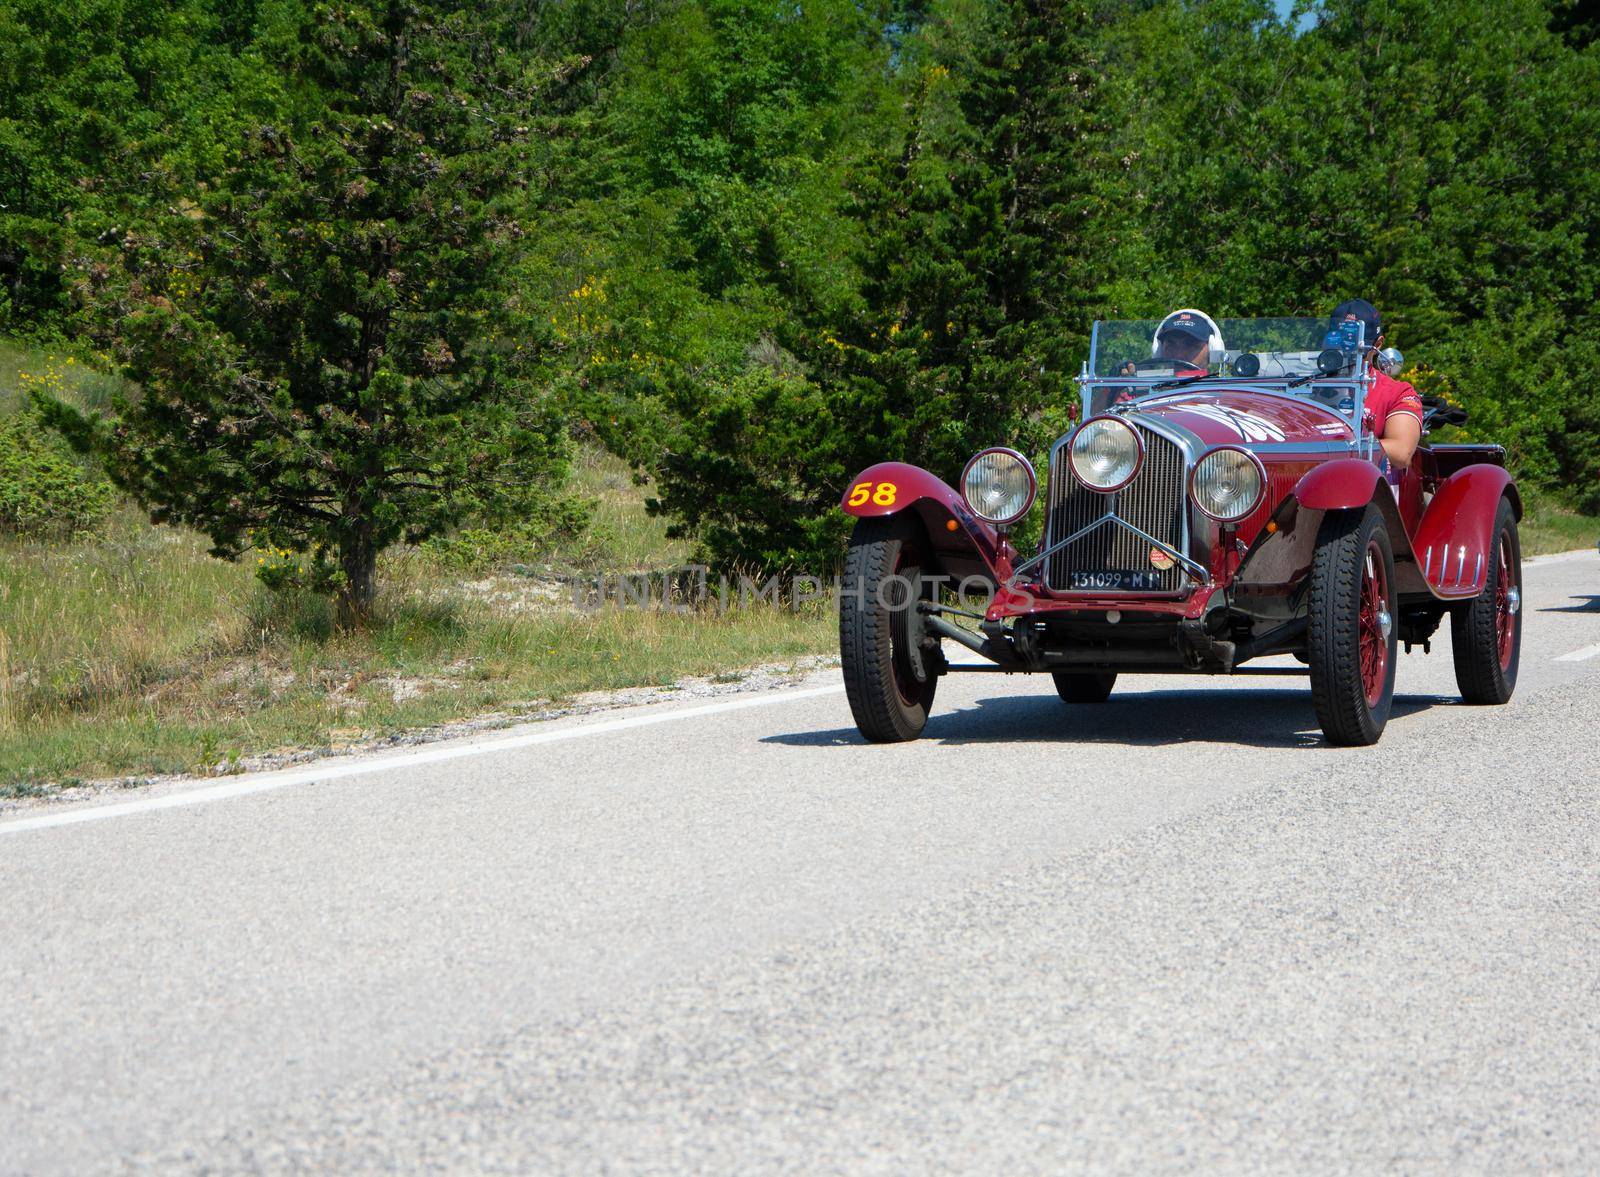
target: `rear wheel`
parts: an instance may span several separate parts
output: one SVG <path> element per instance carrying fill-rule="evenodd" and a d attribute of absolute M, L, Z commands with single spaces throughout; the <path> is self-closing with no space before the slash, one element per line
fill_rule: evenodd
<path fill-rule="evenodd" d="M 851 538 L 845 564 L 840 602 L 840 639 L 842 671 L 851 712 L 862 735 L 873 742 L 896 742 L 917 738 L 925 726 L 937 686 L 937 669 L 941 656 L 936 645 L 922 647 L 926 633 L 916 601 L 930 598 L 932 583 L 922 581 L 925 560 L 921 528 L 913 518 L 892 516 L 858 520 Z"/>
<path fill-rule="evenodd" d="M 1068 704 L 1103 703 L 1109 698 L 1117 677 L 1116 672 L 1086 672 L 1053 672 L 1053 678 L 1060 698 Z"/>
<path fill-rule="evenodd" d="M 1381 513 L 1374 505 L 1363 510 L 1329 513 L 1319 531 L 1308 591 L 1308 656 L 1313 699 L 1318 719 L 1328 741 L 1337 745 L 1371 745 L 1381 736 L 1392 706 L 1396 660 L 1394 566 L 1391 545 Z"/>
<path fill-rule="evenodd" d="M 1481 595 L 1452 613 L 1452 641 L 1456 679 L 1464 701 L 1473 704 L 1503 704 L 1509 700 L 1514 690 L 1520 657 L 1521 611 L 1520 545 L 1515 514 L 1510 502 L 1503 499 L 1498 509 L 1486 583 Z"/>

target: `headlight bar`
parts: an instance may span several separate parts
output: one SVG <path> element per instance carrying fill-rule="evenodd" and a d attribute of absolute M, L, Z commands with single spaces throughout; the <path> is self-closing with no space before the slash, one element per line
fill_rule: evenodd
<path fill-rule="evenodd" d="M 1111 510 L 1070 535 L 1047 546 L 1034 556 L 1016 566 L 1011 577 L 1006 583 L 1007 587 L 1014 587 L 1021 578 L 1022 574 L 1037 566 L 1059 551 L 1108 523 L 1119 525 L 1141 539 L 1171 556 L 1202 585 L 1211 579 L 1207 568 L 1174 547 L 1155 538 L 1121 517 Z"/>

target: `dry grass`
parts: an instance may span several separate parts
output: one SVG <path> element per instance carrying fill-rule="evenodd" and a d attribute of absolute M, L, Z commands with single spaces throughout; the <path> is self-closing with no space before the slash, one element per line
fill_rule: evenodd
<path fill-rule="evenodd" d="M 598 447 L 586 446 L 580 449 L 572 471 L 572 490 L 590 499 L 596 505 L 591 529 L 604 547 L 609 567 L 622 570 L 666 568 L 684 564 L 691 556 L 691 545 L 685 541 L 666 538 L 666 521 L 647 512 L 645 502 L 651 493 L 649 485 L 638 485 L 626 464 Z"/>
<path fill-rule="evenodd" d="M 615 608 L 580 613 L 561 595 L 519 593 L 515 578 L 505 578 L 506 592 L 485 594 L 438 575 L 417 553 L 401 554 L 386 564 L 387 588 L 371 625 L 359 634 L 333 633 L 325 601 L 271 595 L 242 568 L 208 558 L 199 542 L 164 530 L 123 523 L 132 534 L 66 546 L 10 548 L 0 574 L 0 796 L 31 794 L 82 778 L 218 769 L 249 755 L 286 749 L 339 747 L 491 711 L 512 713 L 548 707 L 587 690 L 670 685 L 679 679 L 827 651 L 834 643 L 832 616 L 816 606 L 797 613 L 768 606 L 718 615 Z"/>

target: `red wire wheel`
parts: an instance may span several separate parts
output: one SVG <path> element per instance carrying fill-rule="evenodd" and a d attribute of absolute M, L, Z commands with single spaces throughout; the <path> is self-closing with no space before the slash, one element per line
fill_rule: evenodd
<path fill-rule="evenodd" d="M 1481 594 L 1468 603 L 1452 610 L 1452 642 L 1456 678 L 1463 698 L 1467 703 L 1496 705 L 1508 702 L 1514 690 L 1519 665 L 1523 608 L 1519 540 L 1515 507 L 1509 499 L 1502 499 L 1497 509 L 1494 528 L 1487 553 L 1487 576 Z"/>
<path fill-rule="evenodd" d="M 1364 509 L 1328 512 L 1320 526 L 1307 591 L 1307 658 L 1315 711 L 1327 740 L 1336 745 L 1371 745 L 1380 738 L 1391 710 L 1396 670 L 1397 626 L 1392 547 L 1382 513 L 1374 504 Z"/>
<path fill-rule="evenodd" d="M 1519 633 L 1520 591 L 1519 577 L 1520 565 L 1512 550 L 1512 536 L 1504 531 L 1499 537 L 1497 548 L 1497 573 L 1494 587 L 1497 640 L 1497 649 L 1502 670 L 1510 670 L 1515 655 Z"/>
<path fill-rule="evenodd" d="M 1369 708 L 1376 707 L 1382 699 L 1388 679 L 1390 655 L 1389 633 L 1394 623 L 1384 554 L 1376 540 L 1370 540 L 1366 549 L 1360 590 L 1359 623 L 1359 642 L 1361 677 L 1365 700 Z"/>

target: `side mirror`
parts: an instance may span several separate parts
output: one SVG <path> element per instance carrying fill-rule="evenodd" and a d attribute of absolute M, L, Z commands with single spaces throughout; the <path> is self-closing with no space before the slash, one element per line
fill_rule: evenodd
<path fill-rule="evenodd" d="M 1404 363 L 1404 356 L 1398 349 L 1390 347 L 1382 349 L 1377 356 L 1375 364 L 1378 370 L 1389 376 L 1395 376 L 1402 370 Z"/>

